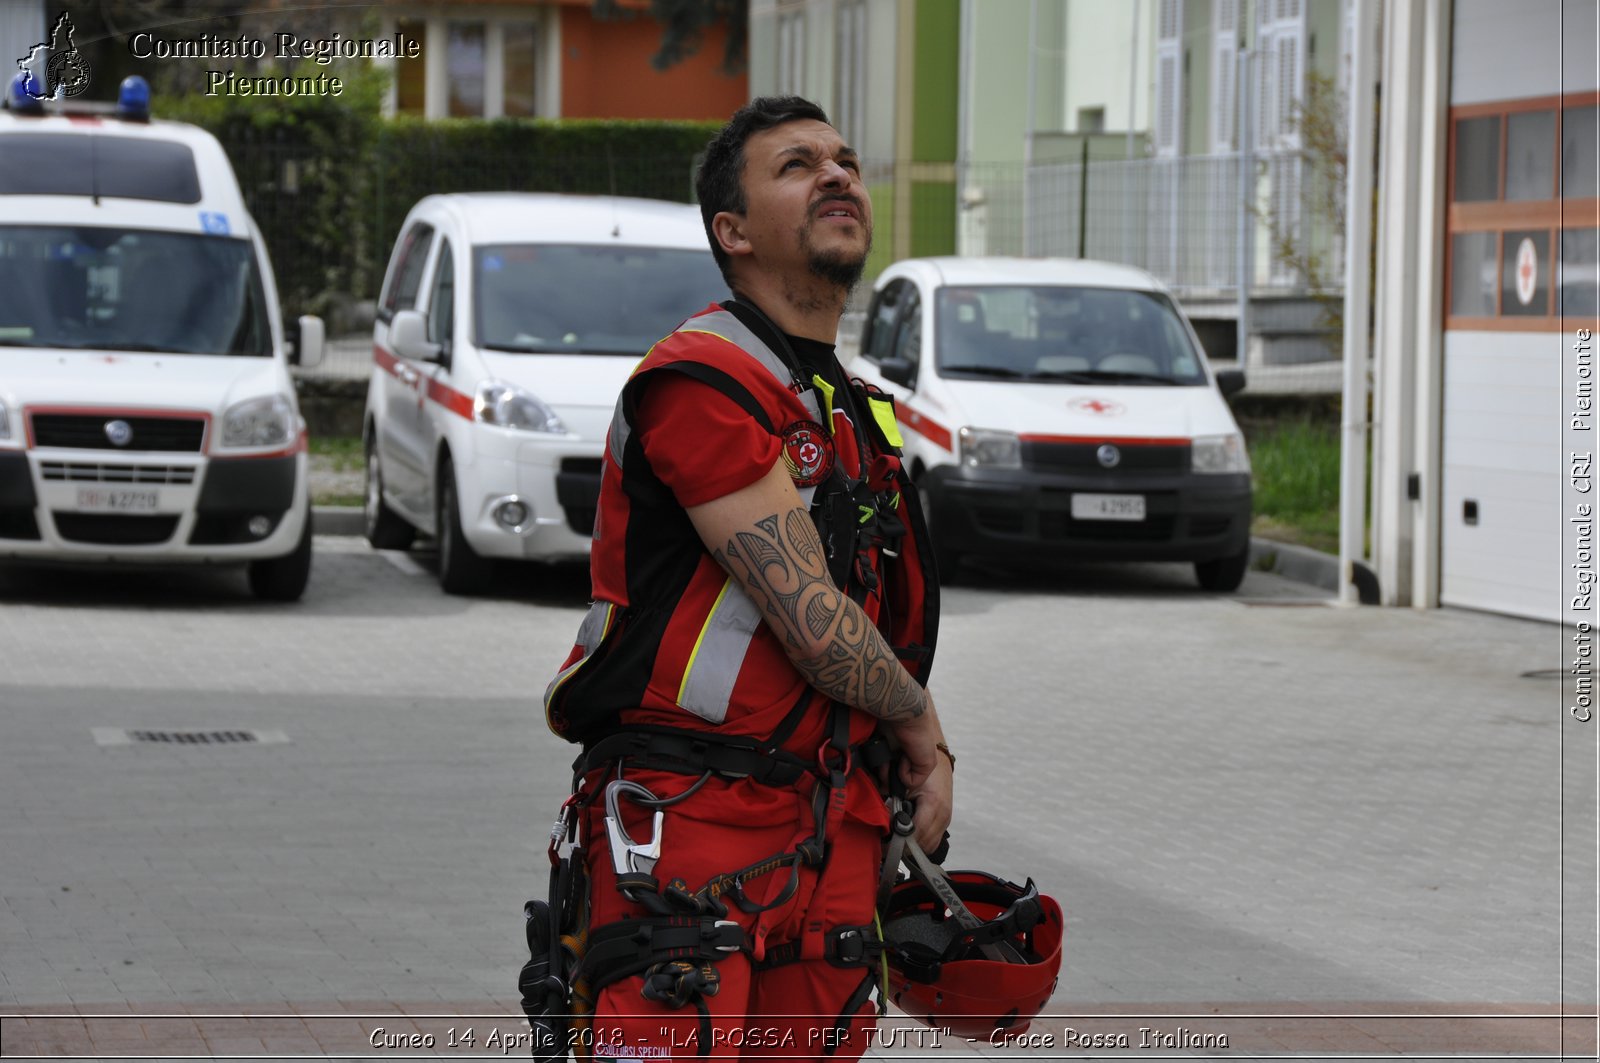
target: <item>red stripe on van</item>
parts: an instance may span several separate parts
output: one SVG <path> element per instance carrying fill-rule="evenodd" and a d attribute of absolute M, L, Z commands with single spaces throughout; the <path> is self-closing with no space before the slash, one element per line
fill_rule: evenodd
<path fill-rule="evenodd" d="M 422 393 L 427 398 L 450 412 L 470 421 L 474 416 L 474 397 L 429 377 Z M 416 386 L 403 381 L 399 370 L 402 360 L 379 345 L 374 344 L 373 353 L 374 364 L 409 387 Z"/>
<path fill-rule="evenodd" d="M 952 450 L 953 437 L 949 430 L 903 402 L 897 401 L 895 405 L 897 420 L 913 431 L 923 436 L 947 451 Z"/>

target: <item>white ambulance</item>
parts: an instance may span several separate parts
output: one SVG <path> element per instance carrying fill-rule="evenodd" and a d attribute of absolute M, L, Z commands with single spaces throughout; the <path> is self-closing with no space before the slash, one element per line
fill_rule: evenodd
<path fill-rule="evenodd" d="M 253 593 L 266 600 L 297 600 L 306 586 L 312 558 L 305 428 L 296 401 L 272 269 L 226 156 L 214 137 L 190 125 L 150 120 L 148 87 L 138 78 L 127 79 L 116 108 L 59 110 L 28 97 L 18 75 L 0 111 L 0 558 L 50 562 L 245 564 Z M 299 321 L 298 361 L 309 366 L 322 358 L 323 324 L 310 316 Z"/>
<path fill-rule="evenodd" d="M 1237 369 L 1214 374 L 1189 323 L 1155 278 L 1130 267 L 1078 260 L 949 257 L 905 260 L 889 267 L 876 282 L 853 371 L 895 397 L 908 467 L 921 487 L 942 574 L 952 577 L 965 557 L 1038 565 L 1094 561 L 1192 561 L 1203 589 L 1232 592 L 1245 577 L 1253 492 L 1245 442 L 1224 398 L 1246 383 Z"/>
<path fill-rule="evenodd" d="M 696 206 L 635 198 L 522 193 L 431 195 L 413 206 L 400 231 L 379 302 L 365 420 L 367 536 L 376 548 L 406 548 L 419 531 L 437 540 L 440 582 L 448 593 L 480 592 L 491 582 L 493 559 L 570 560 L 588 557 L 600 484 L 604 443 L 621 387 L 651 346 L 689 315 L 728 296 Z"/>

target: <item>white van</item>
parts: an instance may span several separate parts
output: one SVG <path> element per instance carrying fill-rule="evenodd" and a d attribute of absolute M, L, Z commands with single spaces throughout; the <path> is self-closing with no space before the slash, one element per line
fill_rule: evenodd
<path fill-rule="evenodd" d="M 621 386 L 651 346 L 689 315 L 728 295 L 696 207 L 652 200 L 527 193 L 484 193 L 427 196 L 410 211 L 398 236 L 379 302 L 365 421 L 367 536 L 375 547 L 405 549 L 418 531 L 438 540 L 440 584 L 451 594 L 485 590 L 495 559 L 586 559 L 593 531 L 604 443 Z"/>
<path fill-rule="evenodd" d="M 1241 371 L 1212 372 L 1189 322 L 1154 277 L 1131 267 L 1077 260 L 948 257 L 907 260 L 892 265 L 877 279 L 852 372 L 895 396 L 909 470 L 921 486 L 941 571 L 953 575 L 964 557 L 1038 564 L 1105 560 L 1193 562 L 1202 588 L 1236 590 L 1247 571 L 1252 494 L 1246 445 L 1224 398 L 1245 386 Z"/>
<path fill-rule="evenodd" d="M 305 426 L 297 406 L 272 269 L 226 156 L 215 138 L 194 126 L 148 119 L 148 87 L 130 77 L 117 108 L 47 110 L 14 83 L 0 112 L 0 557 L 56 562 L 247 564 L 251 590 L 267 600 L 297 600 L 306 586 L 312 557 Z M 320 359 L 323 339 L 320 319 L 300 321 L 299 361 L 309 366 Z"/>

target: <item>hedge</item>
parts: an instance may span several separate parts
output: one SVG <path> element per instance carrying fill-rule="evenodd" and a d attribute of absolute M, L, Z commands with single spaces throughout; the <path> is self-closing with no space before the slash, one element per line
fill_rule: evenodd
<path fill-rule="evenodd" d="M 409 208 L 427 194 L 472 191 L 541 191 L 620 195 L 693 202 L 692 175 L 696 158 L 720 123 L 685 121 L 383 118 L 378 111 L 386 81 L 381 70 L 346 70 L 342 97 L 186 97 L 171 101 L 160 116 L 195 122 L 218 136 L 238 175 L 245 199 L 270 249 L 287 318 L 304 312 L 336 316 L 352 300 L 375 299 L 394 240 Z"/>

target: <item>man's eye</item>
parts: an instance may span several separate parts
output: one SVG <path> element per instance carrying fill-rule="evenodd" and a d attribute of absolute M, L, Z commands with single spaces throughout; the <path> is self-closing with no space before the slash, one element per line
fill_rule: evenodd
<path fill-rule="evenodd" d="M 783 165 L 782 170 L 786 171 L 796 167 L 803 167 L 804 163 L 798 159 L 791 159 Z"/>
<path fill-rule="evenodd" d="M 854 160 L 849 159 L 838 162 L 840 166 L 853 172 L 859 173 L 859 163 Z"/>

